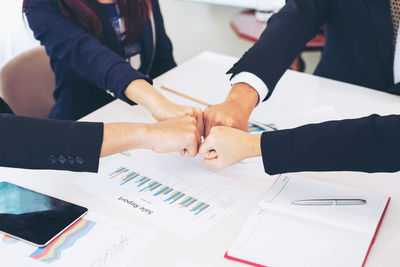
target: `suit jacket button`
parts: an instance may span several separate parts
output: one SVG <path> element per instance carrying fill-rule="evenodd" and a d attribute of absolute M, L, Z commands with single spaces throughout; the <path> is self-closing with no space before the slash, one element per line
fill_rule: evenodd
<path fill-rule="evenodd" d="M 107 92 L 107 93 L 112 96 L 115 97 L 115 94 L 109 89 L 105 91 Z"/>
<path fill-rule="evenodd" d="M 52 164 L 58 163 L 57 162 L 57 157 L 54 155 L 50 155 L 49 160 Z"/>
<path fill-rule="evenodd" d="M 67 158 L 67 162 L 72 165 L 75 163 L 75 158 L 72 156 L 68 156 Z"/>
<path fill-rule="evenodd" d="M 75 162 L 80 165 L 82 165 L 84 163 L 84 159 L 82 157 L 78 156 L 75 157 Z"/>
<path fill-rule="evenodd" d="M 58 158 L 58 162 L 61 164 L 64 164 L 66 162 L 66 158 L 62 155 L 61 154 Z"/>

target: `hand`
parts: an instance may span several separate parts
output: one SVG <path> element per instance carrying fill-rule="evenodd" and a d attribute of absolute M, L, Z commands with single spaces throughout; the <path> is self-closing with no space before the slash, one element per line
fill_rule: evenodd
<path fill-rule="evenodd" d="M 147 81 L 140 79 L 131 82 L 125 91 L 125 95 L 131 100 L 136 103 L 145 107 L 151 112 L 154 118 L 158 121 L 162 121 L 174 118 L 186 116 L 186 115 L 191 116 L 196 119 L 196 124 L 202 136 L 204 130 L 203 121 L 203 117 L 202 110 L 198 108 L 184 106 L 175 104 L 171 102 L 166 98 L 159 92 L 150 84 Z"/>
<path fill-rule="evenodd" d="M 156 105 L 150 109 L 153 116 L 157 121 L 164 121 L 169 119 L 182 117 L 187 116 L 193 117 L 196 121 L 196 125 L 200 134 L 203 135 L 204 130 L 203 117 L 203 113 L 201 109 L 196 107 L 184 106 L 172 103 L 168 100 L 164 100 L 166 101 L 161 101 Z"/>
<path fill-rule="evenodd" d="M 261 134 L 255 135 L 236 129 L 223 126 L 219 126 L 211 129 L 208 136 L 200 147 L 199 152 L 204 158 L 203 163 L 208 166 L 219 169 L 224 168 L 247 158 L 261 155 Z"/>
<path fill-rule="evenodd" d="M 201 142 L 201 136 L 196 125 L 196 119 L 189 116 L 179 118 L 148 125 L 148 129 L 145 137 L 147 140 L 147 147 L 158 153 L 170 153 L 179 151 L 182 156 L 197 156 L 198 148 Z"/>
<path fill-rule="evenodd" d="M 234 85 L 225 102 L 221 104 L 209 107 L 204 111 L 205 137 L 209 134 L 211 128 L 217 126 L 226 126 L 239 129 L 247 132 L 248 126 L 248 120 L 250 116 L 252 111 L 257 103 L 258 99 L 258 94 L 252 87 L 247 84 L 243 83 L 239 83 Z"/>

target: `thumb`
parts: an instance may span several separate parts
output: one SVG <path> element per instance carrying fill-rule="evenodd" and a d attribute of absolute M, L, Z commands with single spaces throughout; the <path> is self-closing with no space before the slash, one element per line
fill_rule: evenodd
<path fill-rule="evenodd" d="M 217 156 L 216 147 L 212 139 L 213 138 L 206 138 L 204 142 L 201 145 L 198 152 L 199 152 L 199 154 L 203 155 L 204 158 L 209 158 L 207 159 L 216 158 Z"/>

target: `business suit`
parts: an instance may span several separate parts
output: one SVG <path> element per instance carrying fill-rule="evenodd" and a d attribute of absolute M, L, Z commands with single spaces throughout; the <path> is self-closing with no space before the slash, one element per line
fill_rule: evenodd
<path fill-rule="evenodd" d="M 33 169 L 45 169 L 68 170 L 82 172 L 97 172 L 98 168 L 101 147 L 103 139 L 103 123 L 96 123 L 65 121 L 32 118 L 12 115 L 11 110 L 7 104 L 0 98 L 0 166 Z"/>
<path fill-rule="evenodd" d="M 395 172 L 400 171 L 399 153 L 400 149 L 400 115 L 381 116 L 373 115 L 364 118 L 338 121 L 333 121 L 317 124 L 306 125 L 298 128 L 273 132 L 266 132 L 261 135 L 261 148 L 265 171 L 270 174 L 305 171 L 350 171 L 373 172 Z"/>
<path fill-rule="evenodd" d="M 63 16 L 57 0 L 30 0 L 25 11 L 29 24 L 35 35 L 35 38 L 41 41 L 50 57 L 51 66 L 56 76 L 56 89 L 54 95 L 56 103 L 50 114 L 50 118 L 65 119 L 78 119 L 115 99 L 114 97 L 119 98 L 130 104 L 135 104 L 125 96 L 124 92 L 131 81 L 138 79 L 144 79 L 148 81 L 176 66 L 172 54 L 172 45 L 165 31 L 158 0 L 151 0 L 154 19 L 155 33 L 155 40 L 153 40 L 153 32 L 150 20 L 144 26 L 140 38 L 141 50 L 141 68 L 135 71 L 123 57 L 124 53 L 123 44 L 119 42 L 106 12 L 96 0 L 91 0 L 97 14 L 102 22 L 103 32 L 100 38 L 98 39 L 87 33 L 81 28 Z"/>
<path fill-rule="evenodd" d="M 267 99 L 272 93 L 280 78 L 309 40 L 313 38 L 320 27 L 324 25 L 325 29 L 326 42 L 322 58 L 316 69 L 315 74 L 321 76 L 363 86 L 394 94 L 400 94 L 400 84 L 394 84 L 393 73 L 393 25 L 390 10 L 389 0 L 287 0 L 286 5 L 268 21 L 268 26 L 259 40 L 228 72 L 234 76 L 242 72 L 249 72 L 254 74 L 264 82 L 268 89 Z"/>

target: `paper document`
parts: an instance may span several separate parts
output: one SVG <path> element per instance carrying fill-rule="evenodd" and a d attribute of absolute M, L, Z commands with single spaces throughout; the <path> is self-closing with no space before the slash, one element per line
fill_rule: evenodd
<path fill-rule="evenodd" d="M 76 181 L 79 186 L 91 193 L 133 213 L 165 230 L 175 234 L 186 240 L 192 240 L 241 207 L 249 200 L 257 197 L 260 193 L 243 185 L 171 155 L 163 155 L 144 150 L 130 151 L 131 157 L 127 159 L 122 156 L 118 159 L 101 169 L 99 173 L 84 176 Z"/>
<path fill-rule="evenodd" d="M 226 257 L 258 264 L 259 266 L 302 267 L 322 266 L 327 267 L 362 266 L 374 237 L 389 200 L 387 197 L 342 186 L 308 179 L 297 176 L 289 176 L 285 175 L 278 178 L 274 185 L 260 203 L 258 207 L 248 219 L 228 251 Z M 301 206 L 293 205 L 291 201 L 306 199 L 364 199 L 368 202 L 364 205 L 336 206 Z"/>
<path fill-rule="evenodd" d="M 304 125 L 334 120 L 339 120 L 343 119 L 333 106 L 323 106 L 311 108 L 294 109 L 284 109 L 279 112 L 275 113 L 268 112 L 268 105 L 264 104 L 260 104 L 254 111 L 251 117 L 256 120 L 262 121 L 273 121 L 280 130 L 285 129 L 295 128 Z"/>
<path fill-rule="evenodd" d="M 2 265 L 7 266 L 37 267 L 70 266 L 89 266 L 94 267 L 133 266 L 139 253 L 145 248 L 155 233 L 153 230 L 128 224 L 123 223 L 113 219 L 88 213 L 89 214 L 70 227 L 46 247 L 37 247 L 6 235 L 0 234 L 0 249 Z"/>

